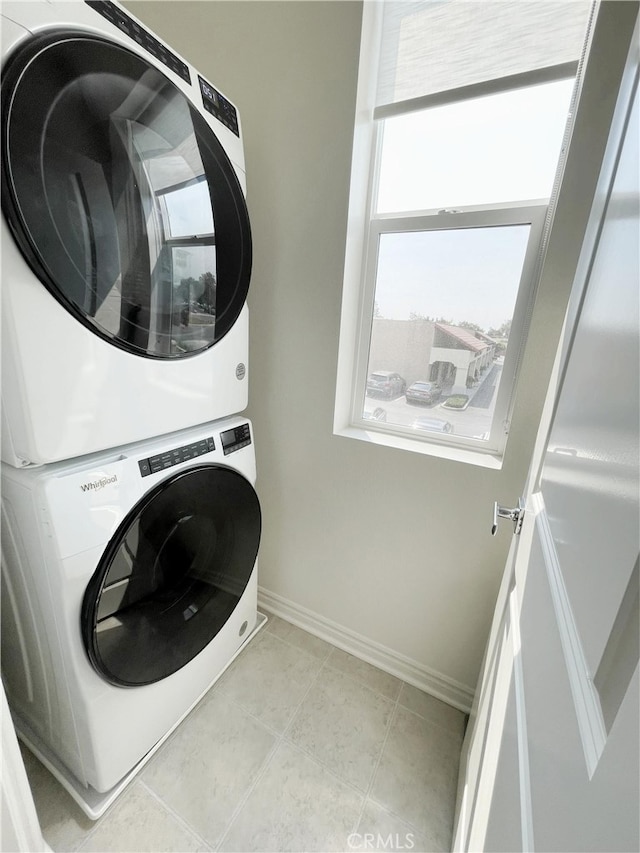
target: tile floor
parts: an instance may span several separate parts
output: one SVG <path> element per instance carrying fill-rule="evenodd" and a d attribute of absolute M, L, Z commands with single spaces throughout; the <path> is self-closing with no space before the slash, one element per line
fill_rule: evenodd
<path fill-rule="evenodd" d="M 288 851 L 335 851 L 384 850 L 441 851 L 450 850 L 459 757 L 465 722 L 463 713 L 272 615 L 268 623 L 154 757 L 128 789 L 98 822 L 91 822 L 39 762 L 23 749 L 25 761 L 45 839 L 54 851 Z"/>

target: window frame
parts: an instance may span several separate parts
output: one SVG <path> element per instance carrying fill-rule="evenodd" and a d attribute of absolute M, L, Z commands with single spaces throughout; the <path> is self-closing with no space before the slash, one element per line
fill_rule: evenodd
<path fill-rule="evenodd" d="M 550 198 L 464 207 L 454 210 L 427 210 L 390 213 L 376 213 L 384 121 L 402 114 L 571 77 L 578 79 L 579 62 L 567 63 L 388 105 L 376 106 L 376 77 L 382 20 L 382 3 L 364 3 L 350 192 L 334 421 L 334 433 L 379 444 L 493 468 L 501 467 L 507 441 L 514 402 L 518 387 L 518 376 L 526 341 L 569 137 L 577 90 L 575 83 Z M 363 415 L 373 321 L 379 238 L 384 233 L 489 227 L 528 224 L 531 228 L 519 284 L 510 333 L 489 436 L 481 440 L 455 434 L 418 433 L 410 427 L 365 419 Z"/>
<path fill-rule="evenodd" d="M 442 213 L 435 211 L 402 215 L 376 215 L 369 221 L 362 284 L 361 330 L 356 354 L 351 416 L 351 425 L 357 428 L 375 429 L 382 433 L 393 432 L 423 444 L 431 442 L 472 449 L 481 453 L 503 453 L 509 428 L 511 401 L 515 388 L 515 377 L 532 307 L 532 288 L 526 283 L 534 281 L 539 262 L 539 251 L 548 205 L 544 200 L 514 205 L 502 204 Z M 382 235 L 398 233 L 419 233 L 454 230 L 517 226 L 528 225 L 530 230 L 516 297 L 510 335 L 489 436 L 482 440 L 455 433 L 444 435 L 417 432 L 410 427 L 389 423 L 372 423 L 363 417 L 366 394 L 366 384 L 374 316 L 379 240 Z"/>

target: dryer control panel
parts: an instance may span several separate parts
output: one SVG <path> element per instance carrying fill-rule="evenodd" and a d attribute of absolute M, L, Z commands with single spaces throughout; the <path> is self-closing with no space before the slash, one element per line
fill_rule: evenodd
<path fill-rule="evenodd" d="M 138 464 L 140 471 L 142 477 L 164 470 L 180 463 L 197 457 L 215 450 L 215 443 L 213 437 L 208 438 L 164 452 L 145 459 L 139 460 Z"/>
<path fill-rule="evenodd" d="M 84 0 L 88 5 L 145 49 L 189 84 L 192 85 L 191 76 L 187 64 L 148 31 L 129 16 L 110 0 Z M 228 100 L 200 75 L 197 75 L 204 109 L 215 117 L 237 136 L 240 136 L 237 111 Z"/>
<path fill-rule="evenodd" d="M 247 423 L 220 433 L 220 437 L 224 454 L 227 455 L 251 444 L 251 438 L 249 424 Z"/>
<path fill-rule="evenodd" d="M 181 77 L 187 83 L 191 84 L 191 78 L 188 67 L 184 62 L 156 38 L 109 0 L 84 0 L 87 4 L 144 48 L 152 55 Z"/>
<path fill-rule="evenodd" d="M 198 76 L 204 108 L 213 115 L 237 136 L 239 136 L 239 129 L 237 112 L 234 106 L 210 84 L 199 75 Z"/>

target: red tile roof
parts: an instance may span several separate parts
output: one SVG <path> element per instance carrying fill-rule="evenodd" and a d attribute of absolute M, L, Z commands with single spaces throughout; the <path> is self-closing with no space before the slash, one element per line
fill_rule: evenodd
<path fill-rule="evenodd" d="M 489 345 L 486 341 L 476 338 L 473 332 L 467 329 L 442 323 L 435 323 L 435 327 L 459 341 L 465 347 L 474 351 L 479 352 L 489 347 Z"/>

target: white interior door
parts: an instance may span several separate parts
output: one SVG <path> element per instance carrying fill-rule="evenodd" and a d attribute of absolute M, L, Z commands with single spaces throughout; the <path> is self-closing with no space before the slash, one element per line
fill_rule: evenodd
<path fill-rule="evenodd" d="M 634 851 L 639 850 L 639 614 L 638 610 L 639 490 L 639 203 L 638 27 L 633 42 L 590 221 L 545 414 L 527 486 L 522 531 L 514 539 L 498 603 L 464 762 L 455 850 Z"/>
<path fill-rule="evenodd" d="M 51 850 L 43 839 L 33 799 L 10 714 L 3 685 L 0 680 L 0 716 L 2 760 L 2 772 L 0 780 L 1 797 L 0 850 L 4 853 L 34 853 Z"/>

